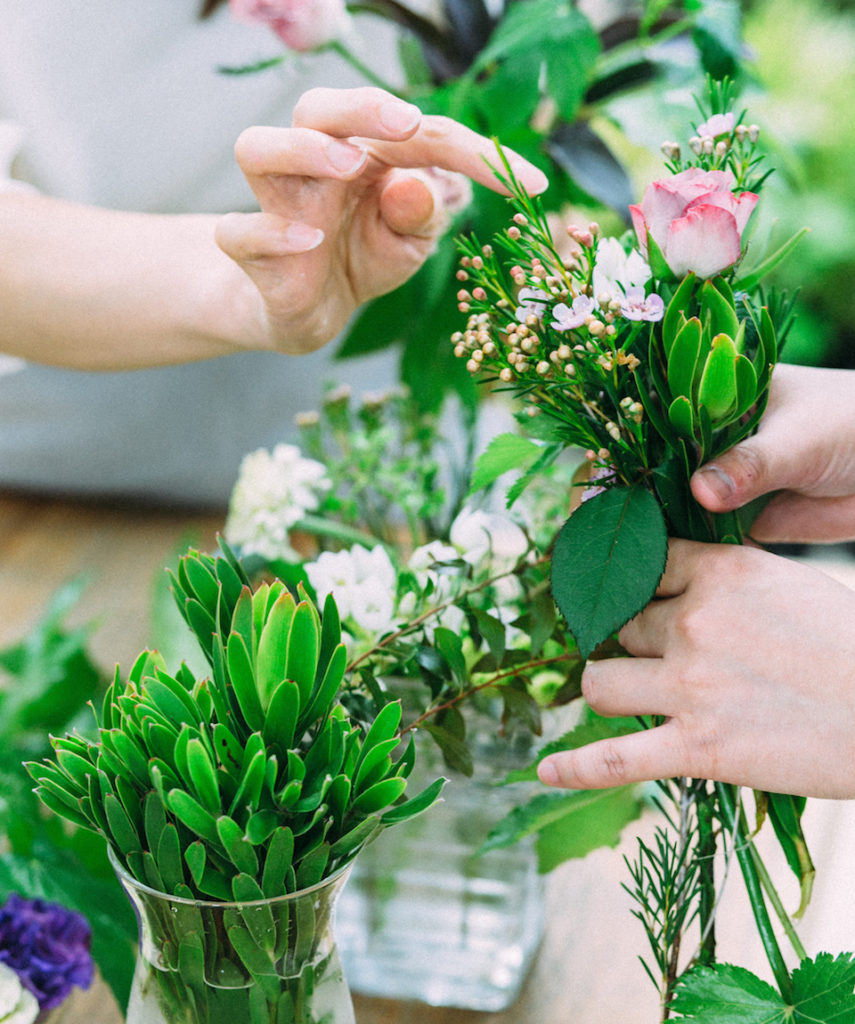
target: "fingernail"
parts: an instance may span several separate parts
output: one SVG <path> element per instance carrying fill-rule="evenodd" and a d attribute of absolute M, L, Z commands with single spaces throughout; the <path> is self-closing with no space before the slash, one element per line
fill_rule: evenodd
<path fill-rule="evenodd" d="M 530 194 L 540 194 L 548 188 L 549 182 L 548 178 L 542 171 L 521 158 L 509 160 L 514 173 Z"/>
<path fill-rule="evenodd" d="M 735 484 L 732 478 L 716 465 L 710 464 L 700 468 L 697 472 L 706 486 L 710 490 L 717 501 L 724 503 L 728 502 L 735 492 Z"/>
<path fill-rule="evenodd" d="M 302 223 L 291 223 L 284 229 L 283 234 L 288 245 L 294 253 L 306 252 L 315 249 L 324 239 L 324 231 Z"/>
<path fill-rule="evenodd" d="M 365 150 L 338 140 L 332 140 L 327 147 L 327 152 L 330 162 L 334 168 L 342 173 L 348 174 L 356 172 L 366 160 L 367 154 Z"/>
<path fill-rule="evenodd" d="M 537 769 L 537 773 L 540 781 L 547 785 L 554 786 L 559 783 L 559 777 L 558 772 L 553 762 L 548 757 L 540 762 Z"/>
<path fill-rule="evenodd" d="M 379 117 L 384 127 L 390 131 L 398 133 L 410 131 L 416 127 L 422 116 L 419 108 L 413 104 L 395 100 L 384 103 L 379 110 Z"/>

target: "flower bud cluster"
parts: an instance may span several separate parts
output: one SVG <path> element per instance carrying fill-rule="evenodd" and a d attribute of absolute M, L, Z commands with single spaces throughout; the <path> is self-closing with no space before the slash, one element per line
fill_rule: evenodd
<path fill-rule="evenodd" d="M 452 334 L 453 351 L 473 376 L 508 387 L 522 394 L 528 416 L 548 413 L 561 419 L 571 410 L 580 410 L 586 423 L 583 436 L 598 449 L 633 443 L 642 428 L 643 414 L 634 374 L 642 362 L 631 346 L 644 324 L 628 314 L 627 298 L 604 290 L 595 295 L 593 281 L 597 247 L 602 231 L 597 223 L 567 225 L 566 234 L 573 246 L 565 257 L 559 256 L 555 242 L 534 233 L 525 214 L 516 212 L 510 225 L 497 237 L 511 256 L 505 264 L 496 259 L 493 247 L 479 246 L 474 240 L 461 246 L 463 253 L 456 279 L 465 286 L 457 294 L 459 310 L 467 315 L 465 328 Z"/>

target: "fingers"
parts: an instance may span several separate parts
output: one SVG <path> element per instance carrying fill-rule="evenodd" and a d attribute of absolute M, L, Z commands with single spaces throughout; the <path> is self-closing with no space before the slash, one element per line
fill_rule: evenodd
<path fill-rule="evenodd" d="M 647 714 L 671 716 L 676 712 L 679 701 L 679 694 L 675 694 L 673 684 L 664 670 L 662 660 L 656 657 L 648 658 L 637 657 L 610 659 L 605 661 L 589 663 L 585 668 L 582 679 L 583 694 L 588 705 L 596 712 L 605 717 L 630 716 Z"/>
<path fill-rule="evenodd" d="M 267 213 L 247 214 L 231 213 L 220 218 L 215 229 L 215 239 L 220 248 L 235 261 L 243 263 L 271 257 L 297 255 L 311 251 L 319 246 L 324 239 L 324 232 L 315 227 Z"/>
<path fill-rule="evenodd" d="M 419 172 L 409 172 L 399 171 L 392 174 L 380 197 L 381 215 L 387 226 L 396 234 L 432 238 L 437 237 L 447 226 L 449 219 L 442 200 L 435 185 Z"/>
<path fill-rule="evenodd" d="M 421 114 L 417 108 L 379 89 L 366 87 L 346 90 L 316 89 L 305 93 L 295 108 L 294 125 L 340 138 L 374 140 L 370 147 L 372 153 L 389 167 L 415 168 L 436 166 L 451 171 L 456 171 L 497 191 L 505 191 L 485 161 L 504 172 L 493 142 L 450 118 Z M 505 149 L 504 153 L 521 184 L 532 194 L 539 194 L 547 188 L 548 180 L 540 170 L 511 150 Z"/>
<path fill-rule="evenodd" d="M 307 127 L 319 132 L 342 138 L 358 136 L 381 140 L 398 140 L 412 136 L 423 118 L 418 107 L 402 100 L 379 88 L 364 87 L 351 89 L 316 88 L 303 94 L 295 107 L 292 120 L 295 127 Z"/>
<path fill-rule="evenodd" d="M 545 785 L 578 790 L 607 788 L 626 784 L 691 774 L 676 725 L 670 722 L 656 728 L 613 739 L 601 740 L 575 750 L 557 753 L 544 758 L 538 766 L 538 776 Z"/>
<path fill-rule="evenodd" d="M 783 541 L 793 543 L 837 543 L 855 539 L 855 496 L 815 498 L 788 492 L 775 496 L 751 527 L 751 537 L 763 543 Z"/>
<path fill-rule="evenodd" d="M 279 176 L 291 175 L 346 180 L 354 178 L 364 169 L 368 156 L 366 149 L 358 144 L 329 136 L 321 132 L 306 128 L 286 128 L 255 126 L 243 131 L 236 141 L 235 153 L 239 166 L 250 181 L 270 175 Z"/>

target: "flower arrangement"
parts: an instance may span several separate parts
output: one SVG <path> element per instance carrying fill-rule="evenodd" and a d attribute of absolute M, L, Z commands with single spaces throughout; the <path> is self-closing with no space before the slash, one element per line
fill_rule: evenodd
<path fill-rule="evenodd" d="M 148 908 L 146 920 L 158 953 L 154 966 L 136 981 L 143 1001 L 154 992 L 165 1021 L 297 1020 L 319 1024 L 323 1014 L 313 1009 L 313 992 L 334 969 L 320 944 L 327 924 L 320 915 L 274 899 L 308 890 L 339 874 L 380 830 L 423 811 L 439 796 L 441 778 L 412 799 L 403 799 L 414 760 L 412 742 L 399 742 L 400 704 L 390 700 L 365 724 L 349 714 L 339 700 L 347 663 L 335 601 L 327 598 L 322 615 L 304 593 L 295 598 L 280 580 L 251 586 L 239 562 L 226 546 L 215 558 L 192 551 L 182 558 L 172 578 L 176 602 L 209 662 L 211 676 L 197 680 L 184 664 L 172 675 L 156 652 L 143 651 L 123 684 L 118 674 L 104 697 L 95 740 L 76 733 L 53 740 L 55 758 L 27 764 L 43 802 L 68 821 L 103 834 L 125 885 L 176 898 L 183 906 L 169 913 Z M 207 921 L 205 905 L 240 903 L 218 924 Z"/>
<path fill-rule="evenodd" d="M 484 483 L 522 469 L 510 495 L 512 503 L 567 447 L 585 452 L 575 510 L 560 529 L 551 553 L 552 594 L 584 658 L 622 656 L 614 633 L 650 601 L 664 569 L 668 535 L 710 542 L 742 543 L 756 509 L 723 515 L 709 515 L 693 500 L 688 484 L 694 469 L 754 431 L 765 407 L 772 371 L 792 320 L 792 303 L 786 296 L 759 291 L 760 280 L 791 251 L 799 235 L 747 268 L 749 221 L 767 173 L 758 149 L 758 128 L 733 115 L 732 83 L 712 81 L 685 160 L 677 143 L 663 144 L 669 176 L 653 182 L 630 210 L 634 232 L 617 239 L 603 237 L 597 223 L 568 227 L 569 247 L 555 238 L 539 204 L 520 189 L 506 164 L 496 171 L 512 192 L 511 224 L 483 245 L 475 236 L 461 238 L 458 307 L 468 321 L 451 339 L 455 354 L 474 376 L 512 394 L 530 435 L 527 447 L 516 434 L 496 436 L 479 465 Z M 739 1020 L 842 1019 L 855 1012 L 855 959 L 851 953 L 809 959 L 753 845 L 740 792 L 735 786 L 690 779 L 662 780 L 655 801 L 666 817 L 652 846 L 640 841 L 628 884 L 653 955 L 645 967 L 660 993 L 663 1018 L 718 1021 Z M 715 962 L 716 852 L 739 864 L 777 989 L 740 968 Z M 802 888 L 802 911 L 809 898 L 813 871 L 800 821 L 805 801 L 782 794 L 758 794 L 758 822 L 767 817 Z M 509 817 L 487 843 L 499 846 L 550 824 L 561 805 L 585 794 L 544 794 Z M 591 716 L 539 755 L 662 724 L 656 717 L 608 721 Z M 800 963 L 791 975 L 771 921 L 776 915 Z M 695 951 L 679 957 L 691 925 L 699 929 Z"/>

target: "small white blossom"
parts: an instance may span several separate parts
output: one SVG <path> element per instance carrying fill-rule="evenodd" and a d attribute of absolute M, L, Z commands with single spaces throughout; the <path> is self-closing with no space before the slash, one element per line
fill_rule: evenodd
<path fill-rule="evenodd" d="M 34 995 L 23 986 L 16 972 L 5 963 L 0 963 L 0 1024 L 33 1024 L 39 1013 L 39 1005 Z"/>
<path fill-rule="evenodd" d="M 386 549 L 380 544 L 369 550 L 357 544 L 351 549 L 334 552 L 323 552 L 316 561 L 305 564 L 305 570 L 321 605 L 328 594 L 333 594 L 342 621 L 350 620 L 359 628 L 373 634 L 382 634 L 394 625 L 397 575 Z"/>
<path fill-rule="evenodd" d="M 510 517 L 497 513 L 467 507 L 462 509 L 452 524 L 450 531 L 450 541 L 460 552 L 462 558 L 474 566 L 489 560 L 490 571 L 498 573 L 510 570 L 527 551 L 528 542 L 521 528 Z"/>
<path fill-rule="evenodd" d="M 289 540 L 289 531 L 305 514 L 318 508 L 321 496 L 331 486 L 325 467 L 319 462 L 303 457 L 298 447 L 280 443 L 271 451 L 260 449 L 245 456 L 241 464 L 237 481 L 230 500 L 230 506 L 225 528 L 225 536 L 230 543 L 241 546 L 245 553 L 256 553 L 268 558 L 297 558 Z"/>

